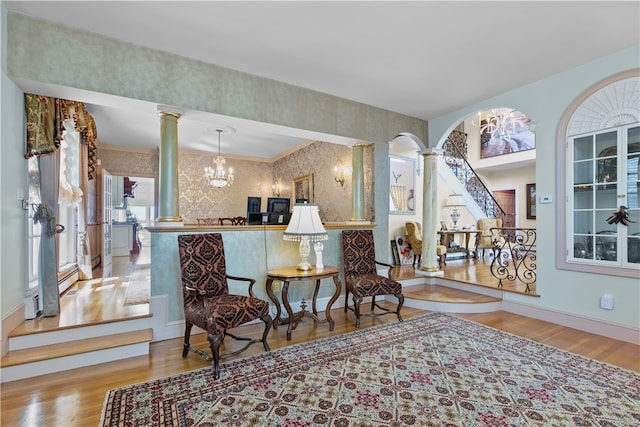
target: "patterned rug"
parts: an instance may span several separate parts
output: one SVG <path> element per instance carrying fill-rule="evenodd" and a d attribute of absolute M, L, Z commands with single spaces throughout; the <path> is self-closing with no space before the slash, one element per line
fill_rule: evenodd
<path fill-rule="evenodd" d="M 434 313 L 397 323 L 387 324 L 321 340 L 291 346 L 258 355 L 224 363 L 220 381 L 214 381 L 209 368 L 108 391 L 103 409 L 100 426 L 640 426 L 640 374 L 566 352 L 446 314 Z"/>

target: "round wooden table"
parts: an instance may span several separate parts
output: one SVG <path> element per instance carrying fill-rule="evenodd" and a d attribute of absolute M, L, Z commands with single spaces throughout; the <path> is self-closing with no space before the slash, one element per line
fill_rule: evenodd
<path fill-rule="evenodd" d="M 333 331 L 335 321 L 331 318 L 330 311 L 333 304 L 339 297 L 341 290 L 341 283 L 338 276 L 339 273 L 337 267 L 325 266 L 321 269 L 313 268 L 307 271 L 298 270 L 296 266 L 267 270 L 266 290 L 269 297 L 274 303 L 277 309 L 277 313 L 273 321 L 273 327 L 275 331 L 279 323 L 288 323 L 287 336 L 287 340 L 291 340 L 291 334 L 301 319 L 306 316 L 312 318 L 316 322 L 321 324 L 328 323 L 330 331 Z M 290 282 L 301 281 L 307 281 L 310 280 L 315 280 L 315 288 L 312 301 L 312 312 L 306 311 L 306 302 L 303 300 L 301 304 L 301 311 L 294 313 L 289 301 L 288 294 Z M 325 319 L 319 319 L 316 304 L 321 279 L 332 277 L 335 287 L 335 291 L 325 310 Z M 281 292 L 283 304 L 289 317 L 281 319 L 282 310 L 273 289 L 273 280 L 281 280 L 283 284 Z"/>

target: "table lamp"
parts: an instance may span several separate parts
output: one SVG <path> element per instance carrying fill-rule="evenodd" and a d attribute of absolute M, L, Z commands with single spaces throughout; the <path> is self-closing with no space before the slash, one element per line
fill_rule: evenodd
<path fill-rule="evenodd" d="M 289 223 L 283 235 L 283 240 L 292 241 L 299 241 L 299 252 L 301 259 L 301 263 L 297 266 L 297 270 L 308 271 L 313 268 L 307 260 L 310 253 L 310 241 L 316 242 L 328 239 L 328 235 L 324 227 L 320 218 L 317 205 L 304 203 L 305 204 L 295 204 L 293 208 L 293 212 Z"/>
<path fill-rule="evenodd" d="M 457 230 L 457 223 L 460 218 L 460 214 L 457 208 L 465 206 L 465 202 L 463 197 L 459 194 L 452 194 L 447 197 L 446 207 L 452 207 L 451 218 L 453 222 L 453 228 Z"/>

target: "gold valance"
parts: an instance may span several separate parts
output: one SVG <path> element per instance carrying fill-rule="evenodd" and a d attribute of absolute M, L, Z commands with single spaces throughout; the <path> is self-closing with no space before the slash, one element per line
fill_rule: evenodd
<path fill-rule="evenodd" d="M 87 111 L 85 106 L 82 102 L 55 98 L 32 94 L 25 94 L 26 126 L 27 133 L 25 158 L 55 152 L 63 139 L 64 121 L 70 118 L 74 118 L 75 128 L 83 137 L 83 142 L 88 146 L 88 179 L 95 178 L 97 159 L 97 131 L 94 119 Z"/>

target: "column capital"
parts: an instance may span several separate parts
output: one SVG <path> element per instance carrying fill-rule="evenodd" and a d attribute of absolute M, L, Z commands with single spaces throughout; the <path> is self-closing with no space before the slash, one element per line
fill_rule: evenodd
<path fill-rule="evenodd" d="M 431 156 L 437 156 L 435 157 L 442 155 L 444 152 L 444 150 L 436 148 L 430 148 L 428 149 L 427 149 L 421 153 L 424 157 Z"/>
<path fill-rule="evenodd" d="M 158 104 L 157 109 L 159 115 L 169 115 L 173 116 L 179 119 L 184 112 L 183 108 L 171 106 L 165 105 L 159 105 Z"/>

